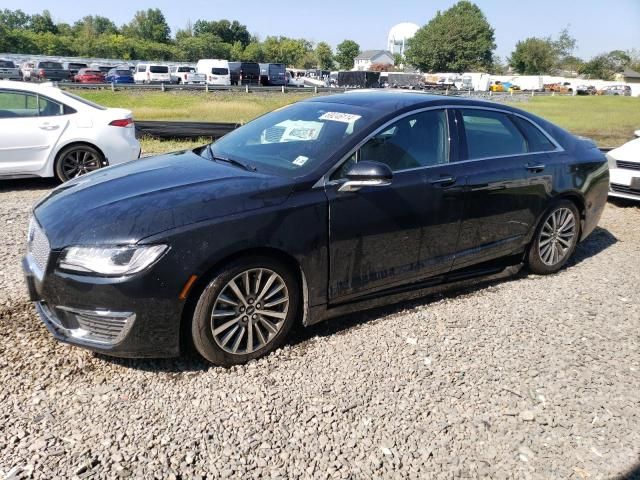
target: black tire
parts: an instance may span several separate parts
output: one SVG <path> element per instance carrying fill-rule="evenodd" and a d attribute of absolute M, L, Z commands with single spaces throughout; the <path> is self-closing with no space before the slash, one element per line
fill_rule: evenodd
<path fill-rule="evenodd" d="M 555 273 L 562 268 L 574 252 L 580 236 L 580 213 L 575 204 L 571 201 L 565 199 L 557 201 L 546 211 L 537 227 L 527 255 L 527 264 L 532 273 L 543 275 Z M 564 230 L 564 233 L 558 233 L 554 230 L 549 230 L 550 226 L 546 226 L 548 221 L 551 222 L 554 214 L 557 216 L 566 211 L 572 212 L 574 225 L 571 238 L 567 241 L 568 230 Z M 549 254 L 545 250 L 545 246 L 549 241 L 549 237 L 552 243 L 556 243 L 562 251 L 562 256 L 558 255 L 557 262 L 551 252 L 551 260 L 544 258 L 543 254 Z M 568 241 L 569 245 L 568 247 L 560 243 Z M 543 245 L 541 249 L 541 242 Z"/>
<path fill-rule="evenodd" d="M 300 305 L 300 289 L 296 275 L 284 263 L 271 257 L 262 255 L 251 255 L 232 261 L 224 266 L 204 289 L 199 298 L 194 311 L 191 326 L 191 331 L 194 347 L 203 358 L 215 365 L 226 367 L 245 363 L 253 359 L 261 357 L 280 347 L 285 341 L 297 317 Z M 254 321 L 245 317 L 221 332 L 214 336 L 215 319 L 213 315 L 217 302 L 227 303 L 218 297 L 230 298 L 222 292 L 228 292 L 230 282 L 246 272 L 254 272 L 258 270 L 269 271 L 276 274 L 285 286 L 284 295 L 288 295 L 286 315 L 277 326 L 277 332 L 260 347 L 249 352 L 249 328 L 253 332 L 252 337 L 258 338 L 257 330 L 261 330 L 260 336 L 269 335 L 269 331 L 260 325 L 264 318 Z M 237 340 L 246 352 L 234 353 L 229 351 Z M 254 288 L 255 292 L 259 292 L 266 284 L 257 280 L 257 274 L 253 273 L 251 282 L 254 286 L 256 281 L 263 286 Z M 230 306 L 231 316 L 244 314 L 239 312 L 238 308 L 243 308 L 239 303 L 236 307 Z M 226 350 L 219 344 L 227 334 L 234 335 L 229 338 Z M 256 295 L 254 307 L 259 306 L 260 297 Z M 264 293 L 265 302 L 273 288 Z M 232 334 L 231 330 L 239 327 L 240 333 Z M 246 289 L 241 281 L 240 287 L 246 294 Z M 216 329 L 223 328 L 219 324 Z M 247 301 L 252 299 L 247 295 Z M 245 312 L 249 314 L 248 307 Z M 261 340 L 255 340 L 259 344 Z"/>
<path fill-rule="evenodd" d="M 72 145 L 60 151 L 56 158 L 55 167 L 55 175 L 63 183 L 71 179 L 101 168 L 105 165 L 105 159 L 102 153 L 94 147 L 85 144 L 79 145 Z M 77 154 L 77 159 L 80 163 L 77 172 L 70 168 L 70 163 Z M 72 159 L 67 160 L 68 156 Z"/>

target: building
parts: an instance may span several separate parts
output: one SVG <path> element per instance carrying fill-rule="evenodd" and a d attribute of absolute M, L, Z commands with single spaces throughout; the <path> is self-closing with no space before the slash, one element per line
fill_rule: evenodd
<path fill-rule="evenodd" d="M 394 65 L 394 58 L 392 53 L 385 50 L 368 50 L 363 52 L 354 59 L 354 66 L 353 70 L 365 71 L 370 69 L 373 64 Z"/>
<path fill-rule="evenodd" d="M 616 81 L 623 82 L 629 84 L 633 83 L 636 84 L 640 84 L 640 73 L 627 68 L 622 73 L 616 74 Z"/>

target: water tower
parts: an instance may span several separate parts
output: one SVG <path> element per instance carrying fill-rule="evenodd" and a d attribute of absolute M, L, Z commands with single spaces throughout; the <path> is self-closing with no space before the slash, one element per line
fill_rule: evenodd
<path fill-rule="evenodd" d="M 387 50 L 394 54 L 397 53 L 404 56 L 408 40 L 413 37 L 420 27 L 414 23 L 406 22 L 393 26 L 389 32 L 387 46 Z"/>

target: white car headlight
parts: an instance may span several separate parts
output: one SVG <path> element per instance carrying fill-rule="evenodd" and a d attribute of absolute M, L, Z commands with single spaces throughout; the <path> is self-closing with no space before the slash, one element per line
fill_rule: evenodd
<path fill-rule="evenodd" d="M 66 248 L 61 254 L 58 264 L 61 269 L 85 273 L 93 273 L 108 276 L 119 276 L 135 274 L 147 268 L 159 259 L 169 248 L 165 245 L 143 245 L 141 246 L 104 247 L 85 247 L 75 246 Z"/>

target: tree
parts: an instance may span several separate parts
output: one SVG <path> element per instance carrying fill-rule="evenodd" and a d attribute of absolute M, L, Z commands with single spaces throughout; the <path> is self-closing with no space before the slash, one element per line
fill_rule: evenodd
<path fill-rule="evenodd" d="M 97 15 L 95 16 L 89 15 L 84 17 L 80 20 L 75 22 L 73 26 L 74 33 L 78 35 L 94 36 L 106 34 L 118 34 L 118 29 L 114 22 L 105 17 Z"/>
<path fill-rule="evenodd" d="M 556 53 L 561 59 L 568 56 L 572 55 L 576 48 L 577 42 L 575 38 L 571 37 L 568 28 L 564 28 L 560 33 L 556 40 L 552 41 L 552 45 Z"/>
<path fill-rule="evenodd" d="M 494 40 L 494 31 L 479 7 L 467 0 L 461 0 L 451 8 L 443 12 L 438 11 L 435 17 L 428 23 L 417 31 L 414 37 L 408 41 L 408 47 L 405 54 L 407 62 L 423 71 L 435 71 L 462 72 L 472 70 L 487 70 L 491 68 L 493 51 L 496 47 Z"/>
<path fill-rule="evenodd" d="M 517 43 L 514 51 L 509 59 L 509 64 L 519 73 L 525 75 L 537 75 L 549 73 L 556 63 L 557 54 L 553 44 L 549 39 L 543 39 L 531 37 Z"/>
<path fill-rule="evenodd" d="M 245 47 L 240 60 L 244 61 L 263 62 L 265 59 L 265 55 L 261 43 L 256 41 L 251 43 Z"/>
<path fill-rule="evenodd" d="M 219 21 L 215 21 L 197 20 L 192 28 L 195 36 L 211 34 L 216 36 L 226 43 L 232 44 L 239 41 L 243 46 L 249 45 L 251 38 L 246 26 L 241 24 L 237 21 L 230 22 L 229 20 L 224 19 Z"/>
<path fill-rule="evenodd" d="M 49 33 L 56 34 L 57 30 L 56 26 L 52 19 L 50 12 L 48 10 L 44 10 L 41 14 L 36 14 L 31 17 L 29 23 L 29 29 L 37 33 Z"/>
<path fill-rule="evenodd" d="M 265 57 L 271 62 L 278 63 L 282 63 L 288 66 L 304 67 L 305 62 L 308 58 L 308 53 L 312 51 L 312 45 L 309 41 L 302 39 L 293 39 L 281 36 L 280 37 L 268 36 L 262 44 L 262 49 Z"/>
<path fill-rule="evenodd" d="M 354 62 L 355 58 L 361 53 L 359 44 L 352 40 L 345 40 L 338 45 L 337 46 L 335 59 L 339 65 L 342 70 L 351 70 L 354 66 Z"/>
<path fill-rule="evenodd" d="M 333 67 L 334 59 L 333 52 L 329 44 L 325 42 L 320 42 L 316 45 L 315 52 L 315 56 L 317 60 L 317 65 L 320 69 L 325 70 L 331 70 Z"/>
<path fill-rule="evenodd" d="M 616 73 L 620 73 L 631 64 L 632 60 L 629 54 L 620 50 L 615 50 L 608 53 L 595 56 L 590 61 L 583 64 L 579 71 L 581 74 L 590 76 L 588 77 L 606 80 L 613 80 Z"/>
<path fill-rule="evenodd" d="M 3 9 L 5 10 L 0 11 L 0 25 L 4 26 L 7 30 L 22 29 L 27 28 L 30 22 L 31 17 L 19 9 L 14 11 L 7 9 Z"/>
<path fill-rule="evenodd" d="M 122 28 L 123 32 L 126 36 L 134 37 L 152 42 L 163 43 L 169 43 L 170 39 L 170 29 L 163 14 L 160 9 L 150 9 L 143 11 L 138 11 L 130 23 Z"/>

